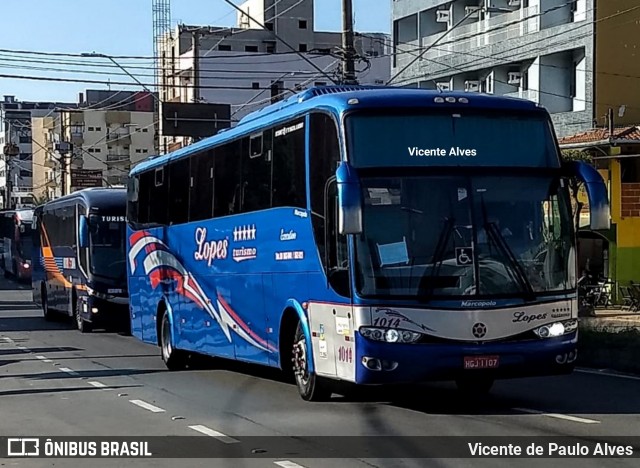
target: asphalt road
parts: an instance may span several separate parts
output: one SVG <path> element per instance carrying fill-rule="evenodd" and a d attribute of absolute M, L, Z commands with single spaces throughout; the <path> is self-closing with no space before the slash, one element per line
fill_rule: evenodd
<path fill-rule="evenodd" d="M 346 397 L 336 395 L 330 403 L 307 403 L 300 399 L 294 386 L 281 378 L 280 373 L 252 366 L 212 361 L 201 369 L 171 373 L 164 368 L 157 348 L 112 331 L 82 335 L 67 322 L 44 322 L 41 311 L 31 303 L 31 289 L 0 279 L 0 436 L 196 436 L 211 447 L 236 447 L 261 453 L 264 458 L 172 459 L 0 459 L 0 466 L 171 466 L 321 468 L 325 467 L 512 466 L 514 459 L 400 459 L 378 458 L 387 440 L 397 445 L 421 443 L 413 439 L 392 436 L 504 436 L 503 444 L 516 436 L 585 437 L 595 436 L 610 441 L 619 436 L 640 436 L 640 378 L 581 371 L 568 376 L 497 382 L 490 396 L 473 400 L 463 396 L 450 384 L 434 384 L 412 389 L 370 390 Z M 377 448 L 369 455 L 358 453 L 356 458 L 329 459 L 309 458 L 305 454 L 349 448 L 350 442 L 335 444 L 348 436 L 379 436 L 363 440 Z M 562 459 L 565 466 L 637 466 L 637 459 L 620 457 L 605 459 Z M 529 466 L 546 466 L 559 460 L 523 459 L 516 463 Z M 253 440 L 248 436 L 270 436 Z M 330 441 L 318 436 L 335 436 Z M 285 454 L 278 444 L 286 444 Z"/>

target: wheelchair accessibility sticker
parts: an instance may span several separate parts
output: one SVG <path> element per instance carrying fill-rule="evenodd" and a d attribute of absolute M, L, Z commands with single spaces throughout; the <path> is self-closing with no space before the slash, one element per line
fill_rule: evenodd
<path fill-rule="evenodd" d="M 456 257 L 456 262 L 457 266 L 464 266 L 469 265 L 473 263 L 473 252 L 471 247 L 461 247 L 455 249 Z"/>

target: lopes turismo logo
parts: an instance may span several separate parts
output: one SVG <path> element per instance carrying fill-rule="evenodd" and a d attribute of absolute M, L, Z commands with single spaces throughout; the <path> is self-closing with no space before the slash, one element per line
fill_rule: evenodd
<path fill-rule="evenodd" d="M 211 266 L 212 262 L 217 259 L 226 259 L 228 254 L 228 239 L 207 241 L 207 228 L 197 228 L 195 232 L 195 240 L 198 248 L 194 254 L 195 261 L 207 261 L 208 266 Z"/>

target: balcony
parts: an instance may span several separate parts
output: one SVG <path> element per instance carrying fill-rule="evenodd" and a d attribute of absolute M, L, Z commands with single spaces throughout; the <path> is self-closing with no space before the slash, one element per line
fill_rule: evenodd
<path fill-rule="evenodd" d="M 84 143 L 84 135 L 82 131 L 74 130 L 73 129 L 70 133 L 71 139 L 72 144 L 80 146 Z"/>
<path fill-rule="evenodd" d="M 47 154 L 44 159 L 44 166 L 50 168 L 55 168 L 58 166 L 58 162 L 52 155 L 48 154 Z"/>
<path fill-rule="evenodd" d="M 442 42 L 424 54 L 424 59 L 433 59 L 456 53 L 464 53 L 472 51 L 477 48 L 506 41 L 540 31 L 539 5 L 533 5 L 526 8 L 519 9 L 509 13 L 504 13 L 476 22 L 457 27 L 449 32 Z M 443 35 L 439 33 L 423 38 L 422 46 L 427 47 Z"/>
<path fill-rule="evenodd" d="M 540 92 L 537 90 L 519 90 L 519 91 L 511 93 L 504 94 L 505 97 L 519 98 L 539 103 L 540 96 Z"/>
<path fill-rule="evenodd" d="M 131 145 L 131 136 L 128 128 L 124 128 L 108 132 L 105 140 L 109 143 L 119 145 Z"/>
<path fill-rule="evenodd" d="M 107 111 L 105 115 L 105 120 L 107 125 L 112 125 L 114 124 L 123 125 L 131 123 L 131 112 L 127 111 Z"/>
<path fill-rule="evenodd" d="M 114 153 L 109 153 L 107 154 L 107 158 L 106 160 L 107 164 L 126 164 L 130 163 L 130 155 L 128 154 Z"/>

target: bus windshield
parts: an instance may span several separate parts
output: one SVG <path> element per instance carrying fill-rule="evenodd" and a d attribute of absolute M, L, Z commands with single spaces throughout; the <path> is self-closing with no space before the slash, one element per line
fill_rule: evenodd
<path fill-rule="evenodd" d="M 95 275 L 122 281 L 126 281 L 125 244 L 126 234 L 125 236 L 126 223 L 122 221 L 111 221 L 109 216 L 92 216 L 89 223 L 90 229 L 90 266 L 91 272 Z"/>
<path fill-rule="evenodd" d="M 575 288 L 575 253 L 569 192 L 563 179 L 555 177 L 438 176 L 362 178 L 364 200 L 363 233 L 355 238 L 358 293 L 366 297 L 404 296 L 414 298 L 483 296 L 490 297 L 565 292 Z"/>
<path fill-rule="evenodd" d="M 412 113 L 401 111 L 391 113 L 386 109 L 384 113 L 375 111 L 356 113 L 347 117 L 347 138 L 350 146 L 349 157 L 350 163 L 355 167 L 421 167 L 442 166 L 549 167 L 559 167 L 559 157 L 548 116 L 537 114 L 458 110 L 417 111 Z"/>

